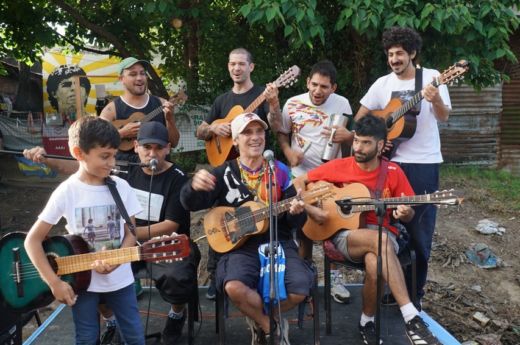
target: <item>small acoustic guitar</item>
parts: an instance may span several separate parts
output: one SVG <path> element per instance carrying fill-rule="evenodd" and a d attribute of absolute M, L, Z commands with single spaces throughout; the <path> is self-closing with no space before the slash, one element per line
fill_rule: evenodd
<path fill-rule="evenodd" d="M 136 112 L 131 115 L 128 119 L 120 120 L 116 120 L 111 123 L 119 130 L 124 127 L 126 124 L 131 123 L 139 122 L 143 124 L 150 121 L 163 112 L 164 108 L 161 104 L 161 106 L 154 110 L 148 114 L 145 114 L 141 112 Z M 181 90 L 172 95 L 168 101 L 169 102 L 175 104 L 179 104 L 185 102 L 189 97 Z M 125 151 L 129 150 L 133 148 L 136 137 L 132 138 L 122 138 L 121 143 L 119 147 L 120 150 Z"/>
<path fill-rule="evenodd" d="M 391 140 L 393 145 L 392 149 L 385 151 L 383 155 L 390 159 L 394 156 L 397 149 L 401 143 L 412 138 L 416 130 L 416 117 L 418 114 L 409 113 L 412 107 L 423 99 L 422 90 L 403 104 L 403 100 L 399 98 L 393 98 L 383 110 L 373 110 L 371 113 L 384 119 L 386 123 L 388 131 L 387 140 Z M 466 60 L 461 60 L 442 73 L 434 80 L 429 84 L 437 87 L 455 81 L 469 70 L 469 64 Z"/>
<path fill-rule="evenodd" d="M 140 246 L 90 253 L 88 245 L 81 236 L 73 235 L 55 236 L 46 239 L 42 243 L 47 259 L 55 272 L 62 280 L 70 284 L 76 293 L 86 291 L 90 284 L 92 264 L 95 260 L 105 260 L 111 265 L 143 260 L 151 262 L 184 258 L 190 254 L 190 244 L 187 235 L 181 235 L 149 241 Z M 14 232 L 6 235 L 0 240 L 0 290 L 0 302 L 9 310 L 15 313 L 25 313 L 35 309 L 47 306 L 55 299 L 50 288 L 40 277 L 39 273 L 30 260 L 24 248 L 25 233 L 19 232 Z"/>
<path fill-rule="evenodd" d="M 374 206 L 367 204 L 372 200 L 376 200 L 375 193 L 361 183 L 353 183 L 343 188 L 333 187 L 334 193 L 332 198 L 327 198 L 319 202 L 315 205 L 325 211 L 329 211 L 328 217 L 322 224 L 318 224 L 309 217 L 303 228 L 305 235 L 312 240 L 317 241 L 326 240 L 342 229 L 353 230 L 365 227 L 365 222 L 364 211 L 374 211 Z M 458 205 L 464 200 L 463 193 L 459 191 L 452 190 L 429 194 L 379 199 L 388 202 L 427 202 L 440 205 Z M 369 201 L 364 205 L 352 205 L 349 212 L 345 212 L 335 202 L 342 200 L 351 200 L 356 202 Z M 319 181 L 307 185 L 307 190 L 313 190 L 316 184 L 320 185 L 325 182 Z M 397 208 L 397 205 L 386 205 L 386 209 Z"/>
<path fill-rule="evenodd" d="M 250 201 L 237 208 L 229 207 L 216 207 L 210 210 L 206 215 L 204 221 L 204 229 L 207 236 L 208 242 L 215 251 L 221 253 L 226 253 L 241 246 L 250 236 L 261 234 L 265 232 L 269 225 L 269 207 L 261 207 L 260 203 L 254 201 Z M 300 196 L 296 196 L 279 202 L 273 205 L 273 212 L 277 215 L 289 209 L 293 200 L 298 199 L 303 201 L 308 204 L 314 203 L 333 195 L 333 185 L 329 183 L 324 182 L 314 184 L 313 188 L 307 188 L 308 192 Z"/>
<path fill-rule="evenodd" d="M 238 155 L 235 150 L 232 150 L 233 146 L 233 141 L 231 137 L 223 137 L 213 134 L 213 136 L 205 142 L 205 147 L 209 162 L 212 166 L 216 167 L 222 164 L 228 160 L 236 158 Z M 243 113 L 249 113 L 255 110 L 265 101 L 265 97 L 262 93 L 254 102 L 245 109 L 238 105 L 233 107 L 225 118 L 213 121 L 212 124 L 225 123 L 230 123 L 239 115 Z M 301 72 L 298 66 L 293 66 L 285 72 L 274 82 L 278 88 L 283 87 L 288 87 L 296 82 Z"/>

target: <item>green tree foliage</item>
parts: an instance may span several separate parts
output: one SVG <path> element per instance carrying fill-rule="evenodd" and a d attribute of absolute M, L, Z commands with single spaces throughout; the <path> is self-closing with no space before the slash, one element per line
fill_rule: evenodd
<path fill-rule="evenodd" d="M 250 0 L 239 10 L 240 14 L 248 18 L 252 25 L 260 25 L 271 31 L 283 28 L 284 36 L 295 49 L 305 45 L 315 49 L 317 45 L 326 46 L 331 41 L 336 41 L 337 35 L 344 41 L 354 42 L 360 38 L 369 46 L 375 46 L 385 28 L 395 25 L 407 25 L 419 31 L 424 39 L 424 43 L 422 52 L 424 65 L 441 69 L 446 68 L 458 60 L 465 59 L 472 62 L 470 78 L 466 78 L 466 82 L 478 88 L 499 83 L 502 79 L 509 80 L 508 76 L 495 69 L 494 62 L 498 59 L 505 58 L 513 62 L 517 61 L 508 44 L 509 37 L 517 29 L 520 22 L 511 9 L 520 6 L 520 0 L 470 0 L 437 0 L 428 2 L 416 0 Z M 378 57 L 376 52 L 372 51 L 372 58 L 365 60 L 364 64 L 372 65 Z M 353 53 L 360 56 L 359 51 Z"/>

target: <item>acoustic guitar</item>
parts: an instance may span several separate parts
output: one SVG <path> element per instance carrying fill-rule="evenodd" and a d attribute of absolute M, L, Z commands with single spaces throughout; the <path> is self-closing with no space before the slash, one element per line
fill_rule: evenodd
<path fill-rule="evenodd" d="M 350 211 L 344 212 L 341 207 L 336 204 L 336 201 L 345 200 L 351 200 L 354 202 L 372 201 L 377 199 L 374 192 L 360 183 L 353 183 L 343 188 L 333 187 L 334 192 L 333 197 L 324 199 L 318 202 L 315 206 L 325 211 L 329 211 L 328 217 L 322 224 L 318 224 L 309 217 L 302 230 L 309 239 L 316 241 L 320 241 L 328 239 L 341 229 L 353 230 L 365 227 L 365 211 L 373 211 L 375 206 L 367 204 L 365 205 L 352 205 Z M 379 199 L 388 202 L 427 202 L 440 205 L 458 205 L 464 200 L 463 193 L 459 191 L 452 190 L 422 195 L 398 197 Z M 307 190 L 314 190 L 316 184 L 320 185 L 325 182 L 319 181 L 307 185 Z M 386 205 L 386 209 L 397 208 L 397 205 Z"/>
<path fill-rule="evenodd" d="M 238 155 L 235 150 L 232 150 L 233 146 L 233 141 L 231 137 L 223 137 L 213 134 L 213 136 L 205 142 L 206 153 L 210 164 L 215 167 L 219 166 L 228 160 L 238 157 Z M 263 92 L 255 101 L 245 109 L 238 105 L 233 107 L 225 118 L 213 121 L 212 124 L 225 123 L 230 123 L 239 115 L 243 113 L 250 113 L 257 109 L 265 100 Z M 298 66 L 293 66 L 285 72 L 274 82 L 278 88 L 283 87 L 288 87 L 294 83 L 300 75 L 301 72 Z"/>
<path fill-rule="evenodd" d="M 116 120 L 111 123 L 119 130 L 129 123 L 141 122 L 141 125 L 152 120 L 157 116 L 163 112 L 164 108 L 161 104 L 161 106 L 157 108 L 148 114 L 145 114 L 141 112 L 136 112 L 131 115 L 128 119 L 120 120 Z M 169 99 L 168 102 L 175 104 L 180 104 L 188 100 L 188 96 L 181 90 L 172 95 Z M 133 148 L 136 137 L 132 138 L 122 138 L 121 143 L 118 148 L 124 152 Z"/>
<path fill-rule="evenodd" d="M 371 113 L 384 119 L 386 123 L 388 131 L 387 140 L 392 140 L 393 146 L 390 150 L 385 151 L 383 155 L 390 159 L 394 156 L 397 149 L 401 143 L 412 138 L 416 130 L 416 119 L 417 113 L 410 113 L 412 107 L 418 103 L 424 98 L 421 90 L 410 99 L 403 104 L 404 101 L 399 98 L 393 98 L 383 110 L 373 110 Z M 469 70 L 469 61 L 461 60 L 442 73 L 429 84 L 437 87 L 455 81 Z"/>
<path fill-rule="evenodd" d="M 216 207 L 210 210 L 206 215 L 204 219 L 204 229 L 207 236 L 208 242 L 215 251 L 221 253 L 226 253 L 241 246 L 250 236 L 261 234 L 265 232 L 269 225 L 269 206 L 262 208 L 260 203 L 254 201 L 250 201 L 237 208 L 229 207 Z M 309 191 L 300 196 L 296 196 L 279 202 L 273 205 L 273 212 L 277 215 L 288 210 L 291 206 L 291 202 L 295 199 L 301 200 L 308 204 L 317 202 L 324 198 L 331 197 L 334 192 L 332 191 L 333 185 L 329 183 L 323 182 L 314 184 L 313 188 L 307 189 Z"/>
<path fill-rule="evenodd" d="M 90 253 L 88 245 L 81 236 L 73 235 L 53 236 L 41 242 L 48 261 L 55 272 L 62 280 L 70 284 L 76 293 L 86 291 L 90 284 L 92 264 L 95 260 L 105 260 L 111 265 L 143 260 L 151 262 L 177 259 L 187 257 L 190 253 L 190 244 L 187 235 L 181 235 L 149 241 L 140 246 Z M 0 240 L 0 290 L 0 302 L 9 310 L 15 313 L 25 313 L 35 309 L 47 306 L 55 299 L 50 288 L 40 277 L 39 273 L 30 260 L 24 247 L 25 233 L 19 232 L 14 232 L 6 235 Z"/>

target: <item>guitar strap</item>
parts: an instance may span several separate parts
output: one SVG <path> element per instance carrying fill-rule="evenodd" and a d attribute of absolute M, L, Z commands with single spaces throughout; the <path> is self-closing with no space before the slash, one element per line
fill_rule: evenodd
<path fill-rule="evenodd" d="M 116 183 L 109 175 L 105 180 L 110 191 L 116 204 L 128 227 L 133 236 L 137 238 L 136 232 L 124 205 L 122 201 L 116 186 Z"/>
<path fill-rule="evenodd" d="M 421 92 L 423 83 L 422 76 L 423 78 L 422 68 L 416 68 L 415 79 L 415 94 L 418 94 L 416 93 Z M 421 102 L 418 102 L 415 106 L 416 111 L 417 109 L 417 114 L 419 114 L 421 110 Z"/>
<path fill-rule="evenodd" d="M 388 169 L 388 158 L 382 155 L 381 154 L 380 169 L 376 185 L 376 189 L 375 191 L 377 199 L 381 198 L 384 187 L 386 181 Z"/>

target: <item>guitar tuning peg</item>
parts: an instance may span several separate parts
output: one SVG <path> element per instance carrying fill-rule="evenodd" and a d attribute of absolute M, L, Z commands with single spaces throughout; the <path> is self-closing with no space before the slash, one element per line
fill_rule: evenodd
<path fill-rule="evenodd" d="M 285 85 L 285 88 L 288 89 L 289 87 L 289 85 Z"/>
<path fill-rule="evenodd" d="M 294 82 L 297 83 L 298 81 L 297 77 Z"/>

